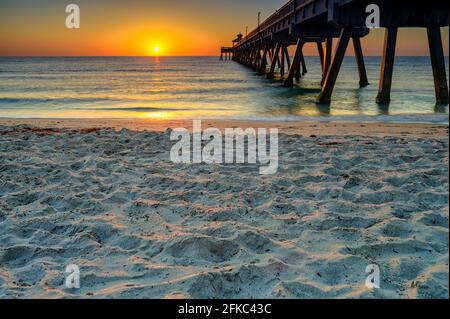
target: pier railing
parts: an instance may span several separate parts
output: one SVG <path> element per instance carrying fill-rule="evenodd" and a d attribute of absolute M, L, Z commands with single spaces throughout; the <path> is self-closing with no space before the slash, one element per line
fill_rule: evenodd
<path fill-rule="evenodd" d="M 299 12 L 301 16 L 301 20 L 305 20 L 307 18 L 311 18 L 315 15 L 324 13 L 327 9 L 330 0 L 290 0 L 281 8 L 271 15 L 245 37 L 243 39 L 237 47 L 257 38 L 264 35 L 267 35 L 270 28 L 272 28 L 278 24 L 284 24 L 276 27 L 277 29 L 289 27 L 287 21 L 294 23 L 300 22 L 296 16 Z M 309 14 L 305 14 L 309 6 L 311 9 Z"/>

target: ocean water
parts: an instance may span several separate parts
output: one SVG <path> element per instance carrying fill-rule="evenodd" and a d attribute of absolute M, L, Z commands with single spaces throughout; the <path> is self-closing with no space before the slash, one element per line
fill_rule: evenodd
<path fill-rule="evenodd" d="M 321 68 L 318 57 L 306 57 L 308 72 L 293 89 L 283 88 L 278 80 L 268 80 L 234 61 L 221 61 L 216 57 L 67 57 L 43 58 L 0 58 L 0 117 L 27 118 L 136 118 L 179 119 L 202 118 L 298 120 L 314 118 L 344 120 L 368 120 L 448 123 L 448 106 L 436 108 L 430 59 L 426 57 L 398 57 L 395 64 L 391 106 L 382 108 L 375 103 L 378 85 L 380 57 L 366 57 L 366 66 L 371 86 L 359 89 L 357 68 L 353 57 L 346 57 L 340 73 L 330 106 L 317 105 L 315 101 L 320 89 Z"/>

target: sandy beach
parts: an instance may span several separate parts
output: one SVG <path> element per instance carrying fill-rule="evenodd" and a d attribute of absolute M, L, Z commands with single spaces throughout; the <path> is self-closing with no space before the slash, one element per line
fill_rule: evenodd
<path fill-rule="evenodd" d="M 168 128 L 191 127 L 192 121 L 116 120 L 1 119 L 0 125 L 0 298 L 7 298 L 289 298 L 449 298 L 449 220 L 448 125 L 380 123 L 203 121 L 204 127 L 279 127 L 279 169 L 275 175 L 261 176 L 256 165 L 204 164 L 173 164 L 168 156 L 173 142 L 169 140 Z M 75 291 L 64 287 L 65 266 L 74 263 L 80 267 L 81 287 Z M 371 264 L 379 265 L 381 275 L 380 289 L 366 288 L 366 267 Z"/>

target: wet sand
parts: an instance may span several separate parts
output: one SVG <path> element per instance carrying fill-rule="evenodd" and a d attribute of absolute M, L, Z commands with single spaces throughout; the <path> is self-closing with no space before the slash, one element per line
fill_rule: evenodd
<path fill-rule="evenodd" d="M 353 122 L 316 121 L 288 122 L 221 120 L 202 120 L 203 128 L 211 127 L 215 127 L 222 130 L 226 128 L 239 127 L 244 128 L 248 127 L 259 128 L 278 128 L 280 133 L 289 134 L 316 135 L 359 135 L 382 136 L 413 136 L 417 137 L 422 136 L 426 136 L 444 138 L 448 136 L 448 125 L 416 123 L 397 123 L 365 122 L 361 123 Z M 131 130 L 141 131 L 145 130 L 162 132 L 169 128 L 173 129 L 179 127 L 188 128 L 192 128 L 192 120 L 165 120 L 143 119 L 16 119 L 0 118 L 0 125 L 6 126 L 25 125 L 30 125 L 43 128 L 61 128 L 78 129 L 101 128 L 111 128 L 115 130 L 119 130 L 125 128 Z"/>

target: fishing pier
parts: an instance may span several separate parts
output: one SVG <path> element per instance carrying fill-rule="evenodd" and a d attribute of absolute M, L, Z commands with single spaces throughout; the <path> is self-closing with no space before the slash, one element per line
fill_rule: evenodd
<path fill-rule="evenodd" d="M 400 28 L 417 27 L 426 28 L 435 88 L 437 105 L 446 105 L 450 102 L 446 74 L 445 61 L 440 28 L 449 25 L 449 2 L 433 0 L 424 1 L 390 0 L 291 0 L 260 24 L 245 37 L 239 34 L 233 41 L 233 46 L 221 48 L 221 59 L 231 59 L 252 69 L 270 79 L 276 78 L 281 80 L 284 86 L 293 87 L 295 81 L 299 81 L 307 72 L 303 49 L 305 44 L 312 43 L 316 45 L 322 68 L 321 91 L 317 99 L 318 104 L 329 104 L 345 54 L 350 43 L 353 45 L 359 78 L 359 87 L 369 86 L 364 60 L 361 39 L 369 34 L 372 26 L 368 26 L 367 19 L 371 13 L 370 8 L 377 7 L 379 14 L 377 27 L 385 28 L 385 33 L 380 71 L 378 95 L 376 99 L 379 104 L 390 104 L 390 99 L 398 30 Z M 287 51 L 292 46 L 296 47 L 292 56 Z"/>

